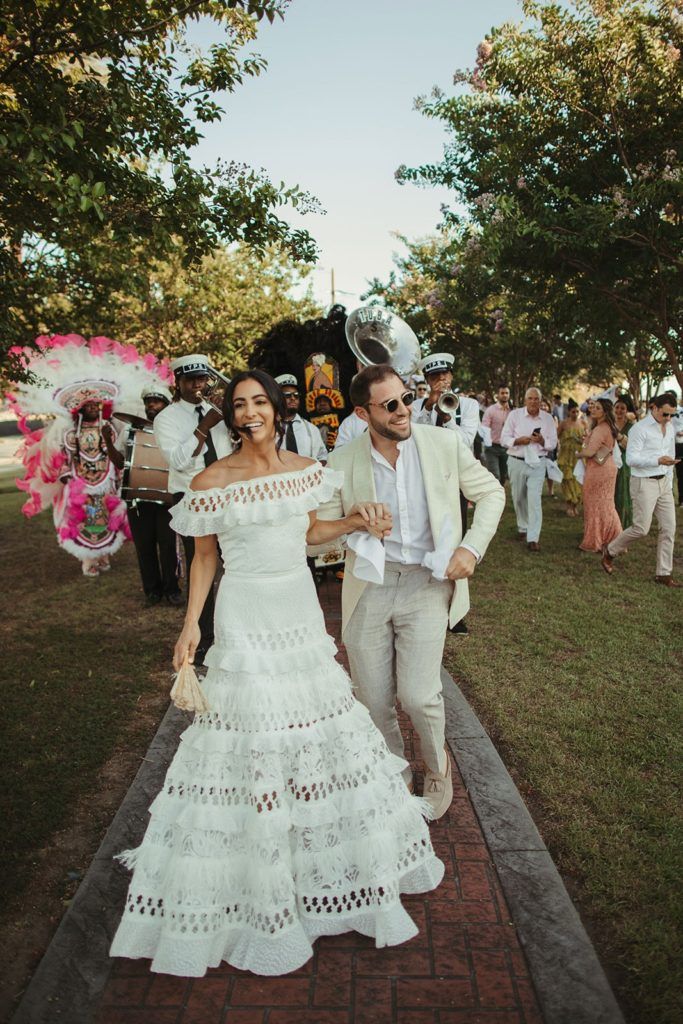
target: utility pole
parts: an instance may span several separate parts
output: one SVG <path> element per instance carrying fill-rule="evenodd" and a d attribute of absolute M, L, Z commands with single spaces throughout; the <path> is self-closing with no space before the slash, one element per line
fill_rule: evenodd
<path fill-rule="evenodd" d="M 336 302 L 335 277 L 334 268 L 331 268 L 331 305 L 334 306 Z"/>

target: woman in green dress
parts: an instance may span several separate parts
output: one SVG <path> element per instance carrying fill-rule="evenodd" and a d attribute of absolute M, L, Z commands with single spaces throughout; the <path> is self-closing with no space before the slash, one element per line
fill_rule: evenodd
<path fill-rule="evenodd" d="M 615 401 L 614 412 L 614 419 L 619 432 L 616 439 L 622 454 L 622 466 L 618 471 L 615 487 L 615 505 L 624 530 L 632 525 L 632 504 L 630 492 L 630 467 L 626 464 L 625 452 L 627 444 L 628 434 L 636 418 L 635 407 L 629 395 L 622 395 Z"/>
<path fill-rule="evenodd" d="M 582 489 L 581 485 L 574 475 L 574 470 L 580 454 L 586 427 L 582 421 L 578 405 L 570 400 L 567 417 L 560 423 L 558 430 L 558 437 L 559 449 L 557 461 L 559 468 L 563 471 L 562 491 L 566 504 L 566 514 L 570 517 L 576 517 L 582 498 Z"/>

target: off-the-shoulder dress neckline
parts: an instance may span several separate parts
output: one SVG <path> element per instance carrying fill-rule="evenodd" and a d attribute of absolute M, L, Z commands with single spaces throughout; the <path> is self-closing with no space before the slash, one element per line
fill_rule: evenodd
<path fill-rule="evenodd" d="M 228 484 L 223 487 L 215 487 L 198 490 L 194 490 L 190 489 L 187 493 L 189 495 L 198 495 L 207 494 L 213 492 L 224 492 L 236 487 L 242 487 L 257 482 L 288 477 L 294 477 L 300 474 L 308 472 L 312 470 L 323 471 L 328 469 L 316 460 L 309 465 L 297 470 L 290 471 L 257 476 L 236 481 Z"/>

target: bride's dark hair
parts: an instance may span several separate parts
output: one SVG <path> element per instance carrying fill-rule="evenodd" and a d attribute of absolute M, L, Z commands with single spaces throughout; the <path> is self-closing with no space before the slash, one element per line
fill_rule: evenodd
<path fill-rule="evenodd" d="M 261 369 L 241 371 L 232 378 L 226 389 L 222 407 L 222 415 L 232 442 L 237 445 L 241 443 L 242 439 L 241 433 L 235 429 L 233 398 L 235 389 L 241 382 L 252 379 L 261 385 L 274 411 L 276 436 L 276 448 L 280 450 L 285 434 L 284 420 L 286 415 L 286 404 L 282 390 L 273 378 Z"/>

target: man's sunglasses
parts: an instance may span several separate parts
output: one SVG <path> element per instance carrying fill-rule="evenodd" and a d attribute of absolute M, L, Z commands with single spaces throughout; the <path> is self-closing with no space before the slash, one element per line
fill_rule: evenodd
<path fill-rule="evenodd" d="M 297 391 L 286 391 L 288 392 L 284 392 L 285 399 L 286 398 L 299 398 L 299 392 Z"/>
<path fill-rule="evenodd" d="M 392 398 L 380 403 L 370 402 L 366 403 L 369 405 L 376 405 L 382 407 L 389 413 L 394 413 L 398 408 L 400 403 L 407 407 L 408 407 L 413 403 L 415 396 L 411 391 L 407 391 L 402 394 L 400 399 L 396 398 Z"/>

